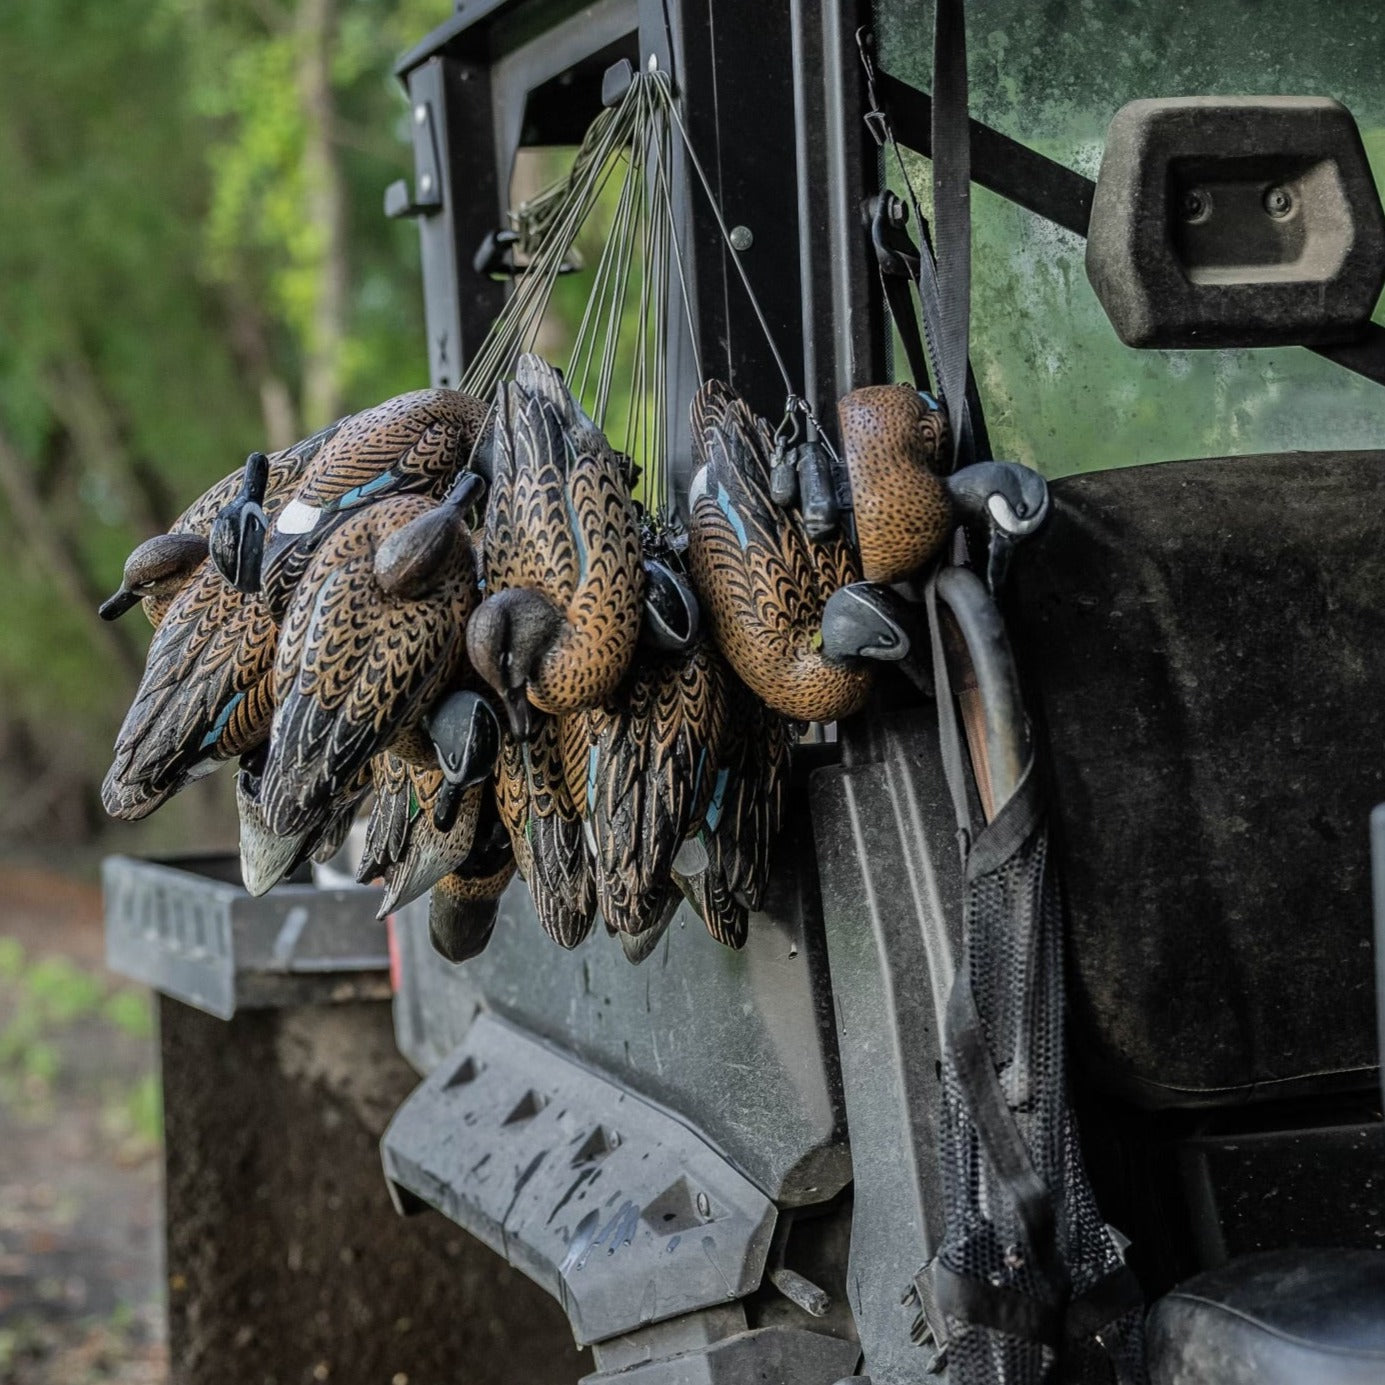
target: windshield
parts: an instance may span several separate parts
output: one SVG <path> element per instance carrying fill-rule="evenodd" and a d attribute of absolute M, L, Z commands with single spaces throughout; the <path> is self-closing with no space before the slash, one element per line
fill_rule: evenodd
<path fill-rule="evenodd" d="M 1167 352 L 1136 350 L 1121 345 L 1086 279 L 1082 239 L 974 185 L 972 352 L 994 452 L 1057 474 L 1182 457 L 1381 447 L 1385 442 L 1385 390 L 1302 348 Z M 1385 5 L 1346 0 L 1095 0 L 972 0 L 967 11 L 973 117 L 1094 179 L 1098 171 L 1106 126 L 1118 107 L 1135 98 L 1197 94 L 1289 94 L 1334 96 L 1355 114 L 1379 186 L 1385 181 Z M 924 0 L 877 0 L 875 25 L 881 68 L 927 91 L 930 86 L 932 5 Z M 913 179 L 928 211 L 928 163 L 905 152 Z M 887 181 L 899 191 L 903 182 L 890 161 Z"/>

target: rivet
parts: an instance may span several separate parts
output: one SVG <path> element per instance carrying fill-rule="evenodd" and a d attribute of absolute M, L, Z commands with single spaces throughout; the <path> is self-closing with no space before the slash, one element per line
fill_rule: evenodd
<path fill-rule="evenodd" d="M 1289 215 L 1293 209 L 1294 203 L 1292 195 L 1287 188 L 1280 186 L 1273 186 L 1266 191 L 1263 200 L 1263 204 L 1268 214 L 1277 219 L 1281 219 Z"/>
<path fill-rule="evenodd" d="M 1180 213 L 1185 222 L 1196 223 L 1204 221 L 1211 215 L 1212 201 L 1210 194 L 1203 189 L 1195 187 L 1187 189 L 1183 194 L 1180 204 Z"/>
<path fill-rule="evenodd" d="M 731 246 L 737 253 L 743 253 L 753 245 L 753 234 L 747 226 L 737 225 L 731 229 L 729 236 Z"/>

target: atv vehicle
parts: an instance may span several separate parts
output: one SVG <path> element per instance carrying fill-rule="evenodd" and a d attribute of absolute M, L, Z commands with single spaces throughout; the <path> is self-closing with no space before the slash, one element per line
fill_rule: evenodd
<path fill-rule="evenodd" d="M 1091 5 L 978 0 L 970 7 L 975 455 L 1019 458 L 1051 479 L 1051 517 L 1000 572 L 951 567 L 934 588 L 938 697 L 898 677 L 864 713 L 795 750 L 791 809 L 769 904 L 737 954 L 712 945 L 687 908 L 638 968 L 602 936 L 565 953 L 542 937 L 522 881 L 510 887 L 486 952 L 454 967 L 429 944 L 426 901 L 393 918 L 398 1046 L 423 1077 L 383 1137 L 384 1169 L 401 1212 L 439 1212 L 488 1244 L 558 1298 L 603 1383 L 1120 1380 L 1349 1384 L 1385 1378 L 1385 1177 L 1367 824 L 1385 793 L 1384 641 L 1385 329 L 1370 323 L 1385 276 L 1385 223 L 1368 156 L 1385 159 L 1385 13 L 1347 4 Z M 702 371 L 724 377 L 771 419 L 784 399 L 766 328 L 823 419 L 852 387 L 926 371 L 909 283 L 932 258 L 905 184 L 949 125 L 929 103 L 929 9 L 897 1 L 467 0 L 398 64 L 412 107 L 416 173 L 386 203 L 420 227 L 432 384 L 455 384 L 507 293 L 495 237 L 518 148 L 579 143 L 620 63 L 667 70 L 764 315 L 739 291 L 733 253 L 681 158 L 674 190 L 703 362 L 670 350 L 670 397 L 686 400 Z M 1099 1218 L 1066 1181 L 1048 1190 L 1050 1218 L 1124 1270 L 1017 1302 L 1005 1290 L 1034 1250 L 1016 1163 L 995 1183 L 996 1132 L 956 1086 L 975 1079 L 950 1001 L 965 972 L 1011 1109 L 1027 1083 L 1061 1144 L 1070 1099 Z M 1018 1199 L 1017 1240 L 961 1269 L 947 1258 L 967 1181 L 977 1207 Z M 997 857 L 996 891 L 982 899 L 974 853 L 1001 824 L 1028 854 Z M 959 1119 L 971 1120 L 992 1167 L 948 1171 Z M 958 803 L 974 829 L 970 869 L 958 862 Z M 945 293 L 951 245 L 940 214 L 938 275 Z"/>

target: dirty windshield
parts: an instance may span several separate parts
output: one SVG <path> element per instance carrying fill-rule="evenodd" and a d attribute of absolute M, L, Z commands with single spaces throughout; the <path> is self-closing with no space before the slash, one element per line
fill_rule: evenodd
<path fill-rule="evenodd" d="M 1082 239 L 974 185 L 973 354 L 994 451 L 1056 474 L 1192 456 L 1239 455 L 1269 451 L 1379 448 L 1385 435 L 1385 390 L 1302 348 L 1211 351 L 1137 351 L 1120 344 L 1086 278 Z M 1098 171 L 1106 126 L 1118 107 L 1135 98 L 1196 94 L 1330 95 L 1348 106 L 1357 121 L 1379 185 L 1385 181 L 1385 6 L 1350 0 L 1317 0 L 1308 26 L 1302 5 L 1284 0 L 1045 0 L 975 0 L 967 7 L 972 116 L 1092 178 Z M 925 90 L 930 86 L 932 5 L 920 0 L 879 0 L 875 20 L 881 67 Z M 927 162 L 906 153 L 915 182 L 927 204 Z M 889 180 L 900 187 L 899 169 L 890 166 Z"/>

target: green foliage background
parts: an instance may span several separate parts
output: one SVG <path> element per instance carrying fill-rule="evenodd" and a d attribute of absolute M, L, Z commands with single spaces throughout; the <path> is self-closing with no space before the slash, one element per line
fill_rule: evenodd
<path fill-rule="evenodd" d="M 390 70 L 396 55 L 452 12 L 448 0 L 17 0 L 0 6 L 0 645 L 0 847 L 49 847 L 86 839 L 102 825 L 95 791 L 148 638 L 138 613 L 109 628 L 96 621 L 92 604 L 116 586 L 125 553 L 253 448 L 286 441 L 325 421 L 324 413 L 361 407 L 426 380 L 415 228 L 382 217 L 383 187 L 411 169 L 405 99 Z M 313 216 L 313 178 L 336 180 L 339 220 Z M 334 271 L 346 288 L 335 321 L 324 325 L 322 307 Z M 196 801 L 184 816 L 193 836 L 205 829 Z M 310 88 L 313 72 L 326 76 L 325 104 Z"/>

